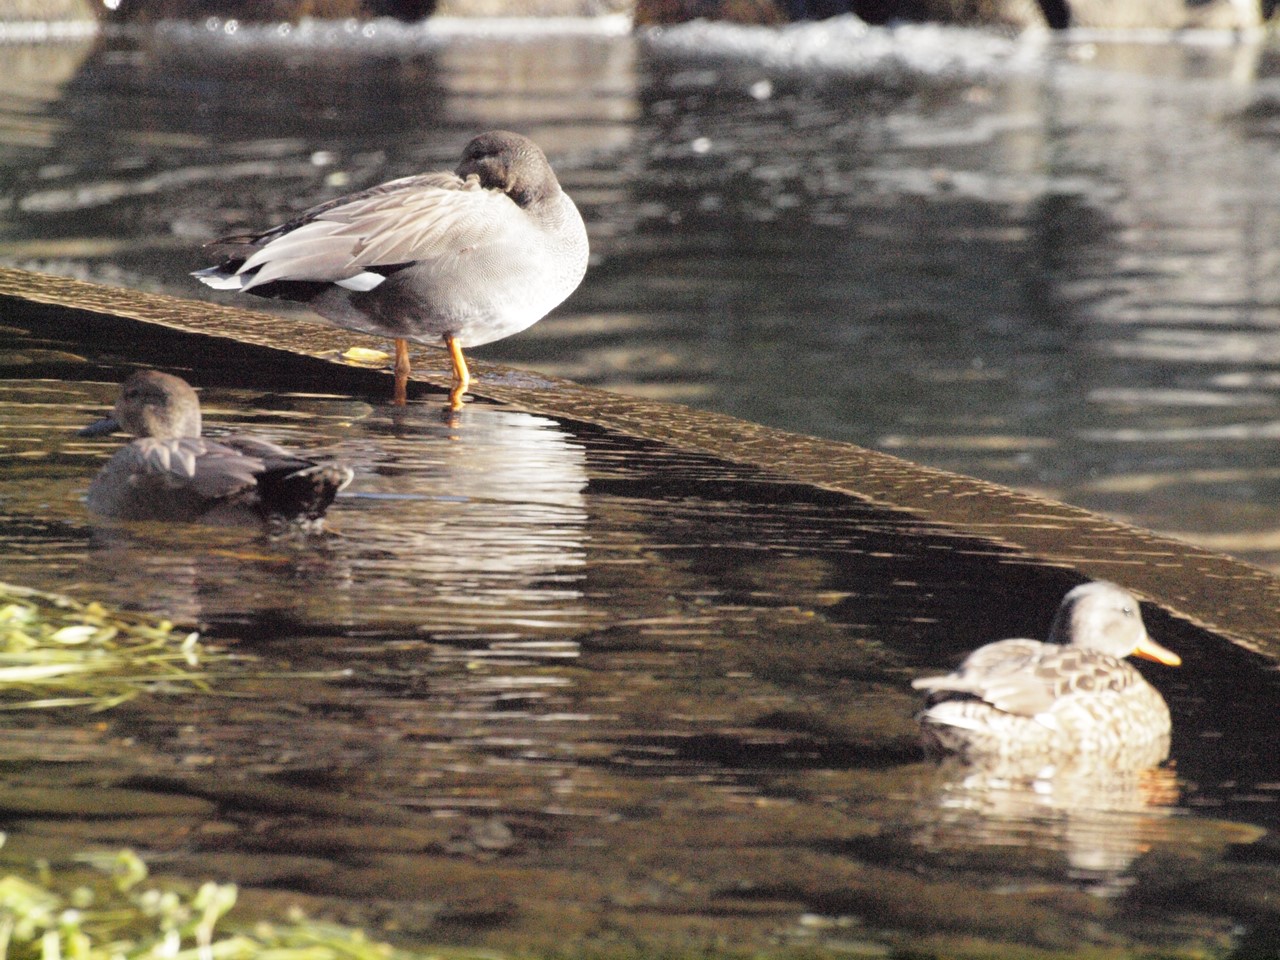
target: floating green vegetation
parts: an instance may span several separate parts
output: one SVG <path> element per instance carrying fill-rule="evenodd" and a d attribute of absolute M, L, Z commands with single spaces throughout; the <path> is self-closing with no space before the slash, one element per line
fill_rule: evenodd
<path fill-rule="evenodd" d="M 0 582 L 0 709 L 82 706 L 105 710 L 149 690 L 207 690 L 204 665 L 214 659 L 230 659 L 226 654 L 213 653 L 200 643 L 196 633 L 176 628 L 171 622 L 109 609 L 95 602 L 84 603 L 65 597 Z"/>
<path fill-rule="evenodd" d="M 112 854 L 86 854 L 76 859 L 90 870 L 76 872 L 69 878 L 53 876 L 46 866 L 35 881 L 12 875 L 0 878 L 0 956 L 8 960 L 306 960 L 458 960 L 493 956 L 479 951 L 451 950 L 409 953 L 365 938 L 361 931 L 334 925 L 313 923 L 298 916 L 282 924 L 260 922 L 245 930 L 233 929 L 222 920 L 238 899 L 234 884 L 203 883 L 193 894 L 151 883 L 146 866 L 134 852 L 127 850 Z"/>

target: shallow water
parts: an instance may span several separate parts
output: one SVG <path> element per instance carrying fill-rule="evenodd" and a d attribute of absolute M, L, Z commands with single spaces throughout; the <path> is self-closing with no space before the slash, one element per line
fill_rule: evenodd
<path fill-rule="evenodd" d="M 251 530 L 94 522 L 80 502 L 90 478 L 121 438 L 79 439 L 74 430 L 100 415 L 127 371 L 111 345 L 52 340 L 10 329 L 0 341 L 0 554 L 7 579 L 199 621 L 209 641 L 243 657 L 204 697 L 154 692 L 91 719 L 75 711 L 10 715 L 0 751 L 7 838 L 0 861 L 22 865 L 96 844 L 138 846 L 156 871 L 238 881 L 246 910 L 277 911 L 290 904 L 396 936 L 524 949 L 754 947 L 791 944 L 877 951 L 967 943 L 1223 951 L 1240 942 L 1275 944 L 1280 925 L 1272 894 L 1280 880 L 1280 761 L 1270 743 L 1280 680 L 1270 665 L 1153 607 L 1144 612 L 1152 634 L 1184 656 L 1184 670 L 1146 669 L 1174 711 L 1173 764 L 1144 774 L 1066 776 L 1032 791 L 923 761 L 917 742 L 910 679 L 997 635 L 1042 635 L 1072 573 L 908 516 L 738 465 L 521 411 L 476 402 L 451 416 L 435 401 L 388 407 L 383 388 L 366 395 L 261 390 L 255 369 L 196 371 L 209 433 L 248 432 L 350 463 L 357 478 L 332 508 L 327 535 L 270 539 Z"/>
<path fill-rule="evenodd" d="M 453 165 L 461 143 L 479 128 L 513 125 L 540 140 L 583 210 L 593 238 L 593 267 L 578 294 L 534 329 L 476 354 L 863 445 L 1041 492 L 1274 566 L 1280 534 L 1275 460 L 1277 284 L 1277 59 L 1269 47 L 1220 35 L 1018 38 L 939 28 L 868 29 L 849 18 L 773 31 L 696 24 L 632 37 L 616 31 L 471 36 L 456 22 L 424 26 L 315 24 L 290 31 L 212 23 L 105 37 L 94 46 L 17 47 L 0 110 L 0 177 L 7 206 L 0 228 L 0 256 L 11 263 L 190 296 L 217 296 L 189 280 L 203 242 L 228 230 L 275 222 L 312 202 L 404 173 Z"/>
<path fill-rule="evenodd" d="M 1279 679 L 1271 666 L 1156 608 L 1143 611 L 1152 634 L 1185 657 L 1182 671 L 1143 667 L 1174 711 L 1173 765 L 1140 777 L 1073 778 L 1033 792 L 922 762 L 909 680 L 996 636 L 1042 635 L 1072 575 L 991 543 L 735 464 L 480 402 L 447 419 L 436 402 L 387 407 L 383 390 L 345 396 L 288 371 L 182 356 L 202 390 L 211 432 L 242 430 L 350 462 L 358 475 L 320 538 L 265 539 L 252 531 L 92 523 L 79 498 L 118 439 L 78 440 L 73 431 L 103 412 L 139 344 L 42 339 L 9 317 L 0 350 L 0 554 L 6 579 L 190 618 L 245 661 L 207 697 L 148 696 L 104 715 L 38 714 L 7 721 L 0 757 L 7 862 L 24 864 L 92 844 L 139 846 L 157 870 L 238 880 L 250 910 L 295 904 L 385 933 L 513 948 L 822 945 L 846 950 L 947 949 L 952 942 L 1186 951 L 1280 944 L 1280 760 L 1272 746 Z M 341 28 L 310 36 L 175 30 L 109 38 L 94 50 L 26 48 L 0 109 L 8 259 L 128 285 L 201 295 L 184 277 L 205 238 L 370 182 L 451 162 L 477 127 L 517 125 L 544 143 L 592 228 L 594 266 L 582 290 L 553 318 L 478 355 L 721 409 L 795 429 L 857 440 L 1179 530 L 1210 529 L 1242 556 L 1270 560 L 1273 272 L 1274 162 L 1264 54 L 1226 45 L 1050 45 L 953 34 L 872 34 L 883 49 L 855 70 L 815 33 L 760 51 L 730 33 L 465 39 L 386 27 L 375 56 Z"/>

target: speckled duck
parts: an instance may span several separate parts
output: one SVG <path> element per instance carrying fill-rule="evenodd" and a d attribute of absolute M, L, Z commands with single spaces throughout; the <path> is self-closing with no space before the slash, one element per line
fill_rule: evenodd
<path fill-rule="evenodd" d="M 1113 583 L 1097 581 L 1077 586 L 1066 595 L 1053 622 L 1048 643 L 1027 639 L 1008 639 L 988 644 L 975 651 L 951 674 L 915 679 L 913 687 L 929 692 L 928 704 L 919 717 L 926 744 L 938 751 L 958 754 L 975 763 L 1015 759 L 1058 763 L 1127 764 L 1137 758 L 1159 762 L 1166 754 L 1171 725 L 1169 709 L 1160 694 L 1124 658 L 1133 654 L 1176 667 L 1181 658 L 1149 638 L 1135 597 Z"/>

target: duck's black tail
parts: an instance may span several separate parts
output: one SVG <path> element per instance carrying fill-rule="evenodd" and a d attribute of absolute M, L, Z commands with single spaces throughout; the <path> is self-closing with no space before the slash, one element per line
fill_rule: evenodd
<path fill-rule="evenodd" d="M 312 526 L 319 524 L 338 492 L 351 481 L 353 474 L 349 468 L 333 463 L 308 464 L 300 469 L 296 462 L 287 465 L 271 466 L 257 477 L 260 506 L 265 518 L 273 524 L 285 523 Z"/>

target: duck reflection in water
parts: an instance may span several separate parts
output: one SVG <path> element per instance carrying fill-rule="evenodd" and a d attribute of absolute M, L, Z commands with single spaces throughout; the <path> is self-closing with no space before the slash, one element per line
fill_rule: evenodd
<path fill-rule="evenodd" d="M 912 835 L 914 844 L 930 854 L 972 856 L 979 851 L 1000 851 L 996 869 L 1001 884 L 1019 883 L 1041 886 L 1064 883 L 1105 897 L 1122 893 L 1132 885 L 1130 866 L 1142 855 L 1158 849 L 1178 849 L 1200 830 L 1199 843 L 1209 826 L 1176 816 L 1180 794 L 1176 771 L 1166 766 L 1109 772 L 1060 770 L 1051 779 L 1021 781 L 1006 767 L 978 768 L 949 757 L 942 765 L 917 815 L 917 826 Z M 1257 837 L 1242 835 L 1234 841 L 1250 842 Z M 1021 852 L 1015 859 L 1005 856 L 1009 851 Z"/>
<path fill-rule="evenodd" d="M 140 371 L 125 381 L 112 415 L 79 431 L 81 436 L 97 436 L 123 429 L 137 438 L 119 450 L 92 481 L 86 499 L 89 510 L 103 517 L 130 520 L 198 521 L 221 524 L 266 523 L 274 528 L 296 525 L 309 530 L 318 530 L 338 491 L 352 480 L 352 471 L 346 466 L 309 460 L 267 441 L 247 436 L 234 436 L 215 441 L 202 437 L 202 418 L 196 393 L 182 378 L 156 371 Z"/>
<path fill-rule="evenodd" d="M 410 365 L 407 340 L 444 343 L 451 355 L 453 379 L 449 405 L 459 408 L 471 378 L 461 349 L 495 341 L 530 327 L 576 290 L 588 266 L 588 239 L 582 218 L 538 146 L 523 135 L 494 130 L 471 139 L 456 170 L 405 177 L 312 207 L 287 223 L 262 233 L 222 238 L 209 246 L 221 263 L 193 274 L 209 287 L 304 303 L 337 326 L 395 338 L 395 403 L 404 404 Z"/>
<path fill-rule="evenodd" d="M 245 538 L 241 529 L 204 524 L 176 531 L 170 523 L 98 524 L 92 529 L 91 548 L 79 579 L 96 587 L 104 597 L 187 620 L 262 624 L 265 637 L 291 624 L 354 624 L 362 636 L 384 633 L 395 637 L 538 639 L 573 633 L 591 613 L 579 587 L 585 563 L 587 467 L 585 446 L 555 420 L 478 404 L 454 427 L 441 424 L 435 408 L 370 405 L 351 398 L 302 398 L 285 402 L 258 397 L 259 413 L 283 409 L 360 476 L 359 489 L 342 497 L 343 530 L 334 536 Z M 459 639 L 468 650 L 481 639 Z"/>

